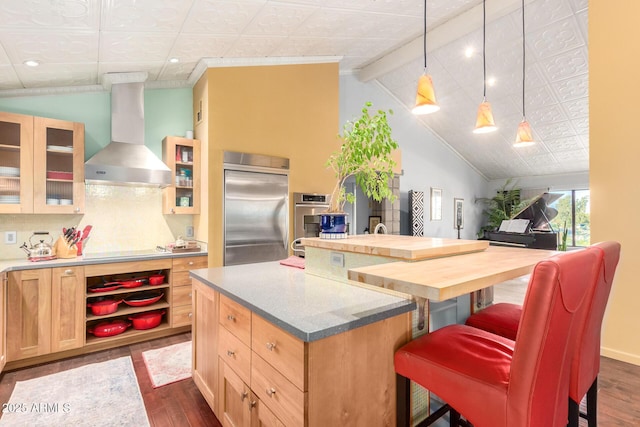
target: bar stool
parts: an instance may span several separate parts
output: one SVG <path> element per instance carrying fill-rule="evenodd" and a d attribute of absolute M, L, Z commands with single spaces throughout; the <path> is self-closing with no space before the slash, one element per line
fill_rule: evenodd
<path fill-rule="evenodd" d="M 411 341 L 396 351 L 394 359 L 395 370 L 402 384 L 402 377 L 416 382 L 442 398 L 452 409 L 452 426 L 457 426 L 459 414 L 476 427 L 565 427 L 567 420 L 570 366 L 577 332 L 581 326 L 575 321 L 588 289 L 595 286 L 599 267 L 602 261 L 602 252 L 588 249 L 558 255 L 538 263 L 535 267 L 530 280 L 520 322 L 520 330 L 515 342 L 492 333 L 465 325 L 450 325 Z"/>
<path fill-rule="evenodd" d="M 621 247 L 619 243 L 609 241 L 595 244 L 590 247 L 603 251 L 604 257 L 597 285 L 587 301 L 587 309 L 583 312 L 586 317 L 583 329 L 579 336 L 571 367 L 571 380 L 569 392 L 569 427 L 578 427 L 580 415 L 587 420 L 589 427 L 597 427 L 597 379 L 600 367 L 600 344 L 602 323 L 613 280 L 619 259 Z M 466 324 L 478 328 L 515 340 L 517 334 L 522 311 L 522 307 L 516 304 L 500 303 L 488 307 L 472 315 L 467 319 Z M 586 394 L 587 398 L 587 413 L 580 413 L 579 404 Z"/>

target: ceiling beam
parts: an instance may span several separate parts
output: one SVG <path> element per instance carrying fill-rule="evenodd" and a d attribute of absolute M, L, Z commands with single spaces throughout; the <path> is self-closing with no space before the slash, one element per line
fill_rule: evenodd
<path fill-rule="evenodd" d="M 482 1 L 481 3 L 428 31 L 427 36 L 427 48 L 429 52 L 444 46 L 477 29 L 482 27 Z M 423 37 L 420 36 L 359 70 L 356 74 L 359 80 L 365 82 L 376 78 L 400 67 L 423 55 Z M 521 7 L 521 0 L 492 0 L 486 4 L 487 22 L 491 22 L 517 10 Z M 534 0 L 525 0 L 527 4 Z"/>

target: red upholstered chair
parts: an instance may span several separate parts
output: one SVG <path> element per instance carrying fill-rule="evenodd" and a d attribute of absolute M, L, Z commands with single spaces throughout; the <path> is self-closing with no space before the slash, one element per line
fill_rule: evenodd
<path fill-rule="evenodd" d="M 578 337 L 577 348 L 572 361 L 571 378 L 569 393 L 569 427 L 578 427 L 580 415 L 587 419 L 589 427 L 597 427 L 597 379 L 600 367 L 600 343 L 602 323 L 614 276 L 620 256 L 620 243 L 608 241 L 590 246 L 604 252 L 604 260 L 599 273 L 599 280 L 592 294 L 587 302 L 587 309 L 583 312 L 586 317 L 583 329 Z M 491 306 L 467 318 L 466 324 L 475 327 L 515 340 L 523 307 L 515 304 L 500 303 Z M 579 405 L 586 393 L 587 399 L 587 414 L 580 414 Z"/>
<path fill-rule="evenodd" d="M 595 286 L 598 270 L 602 260 L 602 252 L 589 249 L 562 254 L 537 263 L 532 273 L 524 303 L 518 336 L 514 341 L 480 329 L 464 325 L 450 325 L 411 341 L 396 351 L 394 361 L 396 373 L 421 385 L 437 395 L 451 406 L 453 425 L 457 425 L 456 419 L 459 413 L 476 427 L 564 427 L 567 423 L 569 374 L 578 325 L 575 319 L 590 287 Z"/>

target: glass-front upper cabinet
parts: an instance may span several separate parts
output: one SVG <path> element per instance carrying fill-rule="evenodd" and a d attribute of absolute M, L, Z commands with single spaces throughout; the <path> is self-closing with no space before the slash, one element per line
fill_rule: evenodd
<path fill-rule="evenodd" d="M 200 140 L 172 136 L 168 136 L 163 139 L 163 160 L 172 172 L 174 182 L 163 190 L 163 214 L 200 214 L 200 168 L 201 144 Z"/>
<path fill-rule="evenodd" d="M 0 213 L 29 213 L 33 211 L 33 117 L 29 116 L 4 112 L 0 112 Z"/>
<path fill-rule="evenodd" d="M 35 212 L 50 213 L 83 213 L 85 204 L 84 169 L 84 124 L 47 118 L 35 117 L 34 122 L 34 204 Z"/>

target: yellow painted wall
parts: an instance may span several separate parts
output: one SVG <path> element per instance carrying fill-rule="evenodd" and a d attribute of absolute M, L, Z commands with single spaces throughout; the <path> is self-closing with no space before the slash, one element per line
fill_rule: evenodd
<path fill-rule="evenodd" d="M 620 360 L 640 365 L 640 229 L 636 220 L 640 211 L 640 193 L 638 181 L 640 166 L 640 145 L 638 139 L 638 120 L 640 93 L 640 58 L 638 51 L 640 36 L 638 21 L 640 14 L 640 1 L 619 1 L 590 0 L 589 5 L 590 175 L 591 205 L 591 241 L 616 240 L 622 244 L 622 254 L 608 306 L 603 329 L 602 354 Z"/>
<path fill-rule="evenodd" d="M 227 151 L 247 152 L 290 158 L 289 192 L 310 192 L 329 193 L 333 186 L 333 175 L 325 168 L 324 163 L 331 153 L 339 147 L 337 136 L 339 129 L 339 70 L 337 62 L 324 64 L 209 68 L 202 78 L 207 80 L 208 109 L 205 113 L 208 120 L 209 166 L 208 188 L 209 204 L 209 266 L 222 266 L 223 232 L 223 216 L 222 205 L 223 183 L 222 152 Z M 290 202 L 290 218 L 293 219 L 293 207 Z M 290 223 L 290 236 L 294 228 Z M 201 82 L 195 87 L 205 87 Z"/>

